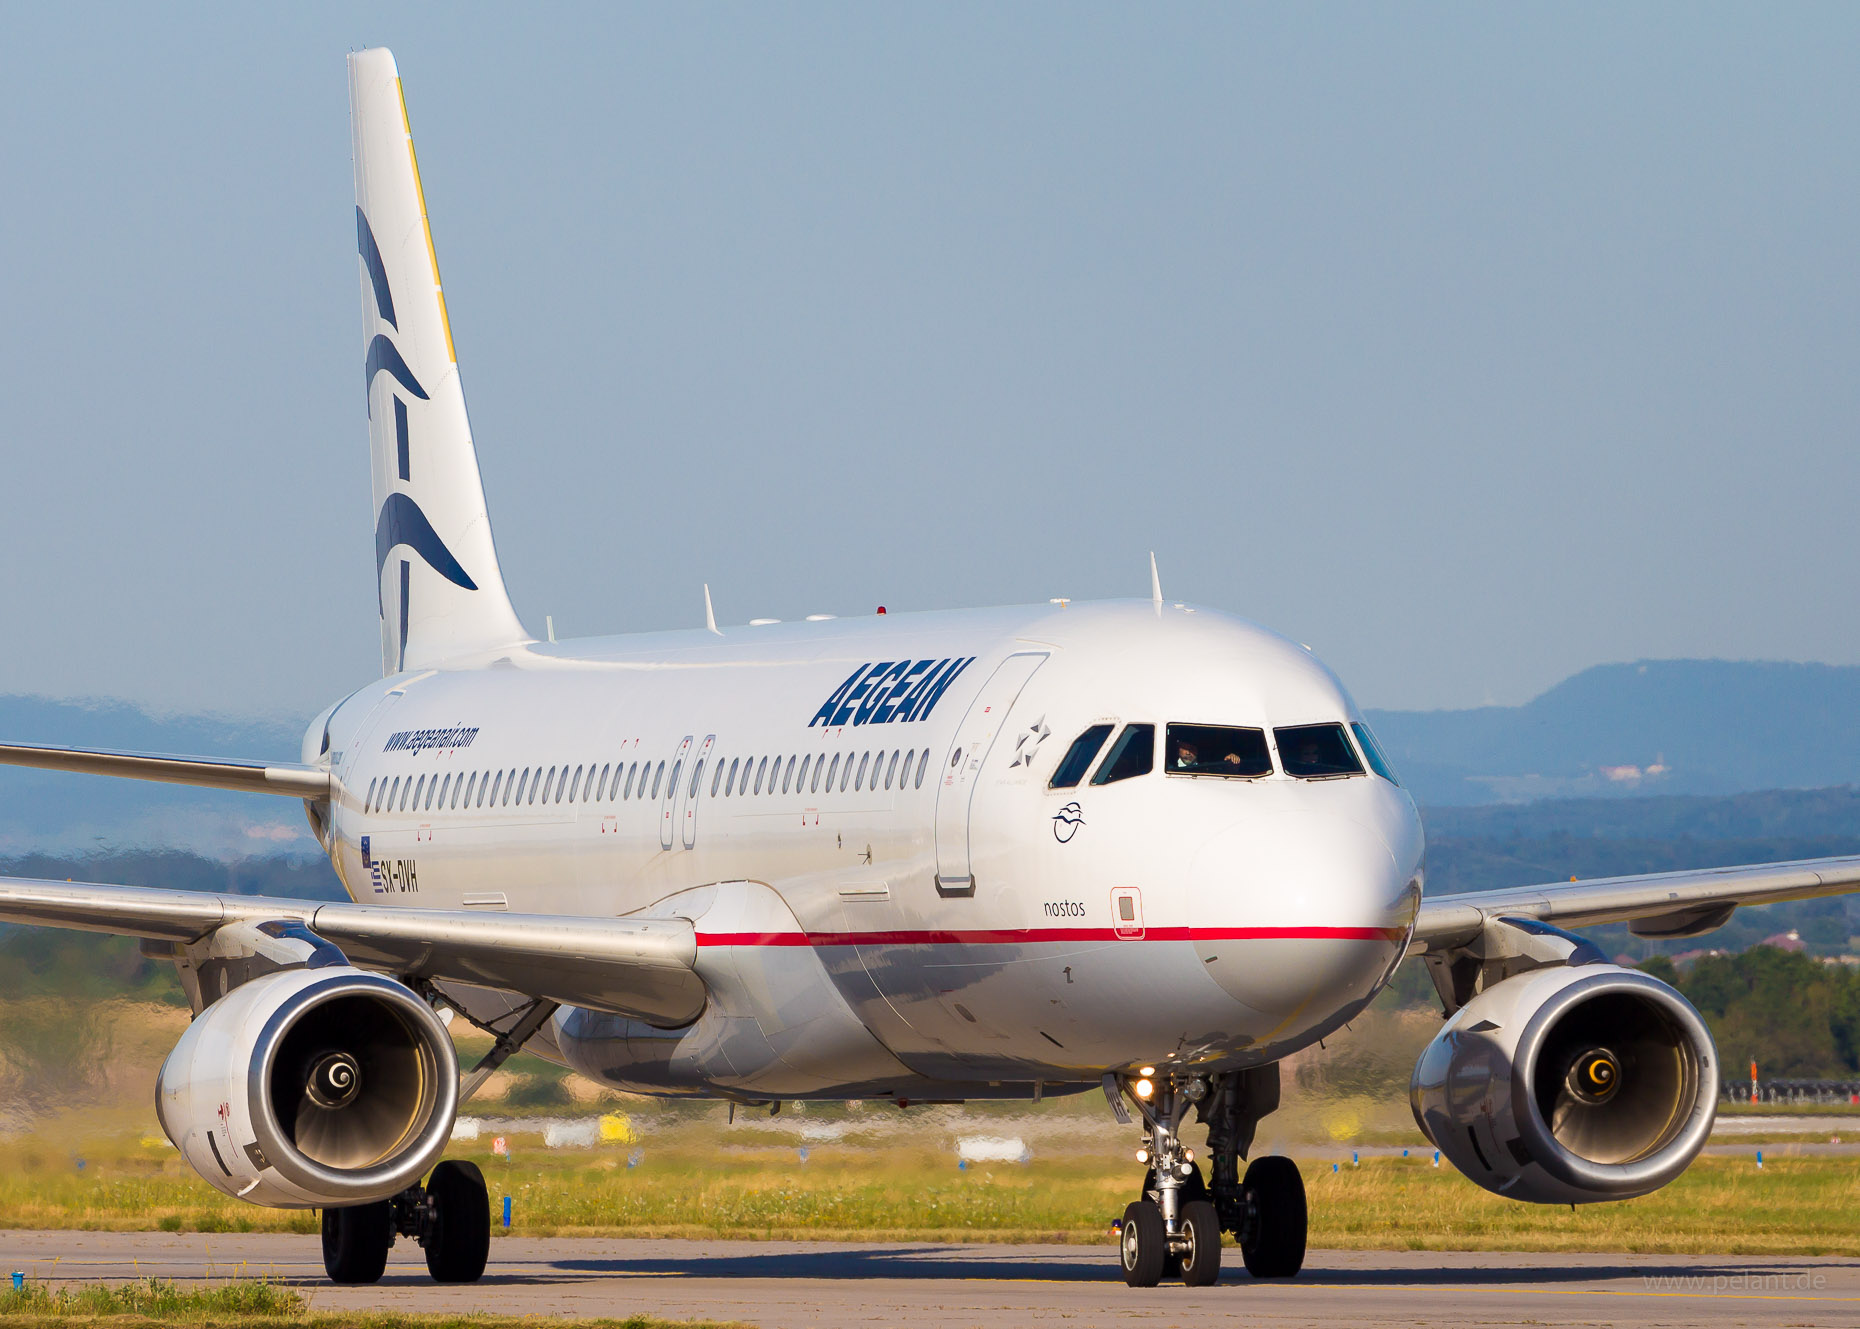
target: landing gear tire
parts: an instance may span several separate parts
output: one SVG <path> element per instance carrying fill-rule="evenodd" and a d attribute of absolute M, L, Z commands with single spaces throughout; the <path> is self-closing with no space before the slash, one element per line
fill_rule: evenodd
<path fill-rule="evenodd" d="M 431 1222 L 424 1243 L 426 1261 L 431 1276 L 439 1283 L 467 1283 L 479 1280 L 487 1264 L 490 1236 L 488 1190 L 479 1168 L 470 1162 L 448 1160 L 436 1166 L 425 1187 Z"/>
<path fill-rule="evenodd" d="M 1290 1278 L 1300 1271 L 1306 1251 L 1307 1211 L 1305 1190 L 1296 1163 L 1282 1156 L 1266 1156 L 1255 1159 L 1248 1167 L 1243 1182 L 1251 1197 L 1252 1218 L 1240 1243 L 1247 1271 L 1255 1278 Z"/>
<path fill-rule="evenodd" d="M 1145 1199 L 1133 1202 L 1127 1206 L 1120 1232 L 1120 1250 L 1125 1280 L 1130 1287 L 1153 1288 L 1161 1281 L 1169 1252 L 1166 1233 L 1161 1211 L 1155 1202 Z"/>
<path fill-rule="evenodd" d="M 1213 1204 L 1205 1199 L 1188 1202 L 1182 1209 L 1180 1227 L 1187 1244 L 1178 1257 L 1180 1275 L 1185 1285 L 1195 1287 L 1212 1285 L 1218 1279 L 1221 1256 L 1222 1230 L 1217 1212 Z"/>
<path fill-rule="evenodd" d="M 334 1283 L 353 1285 L 376 1283 L 383 1275 L 389 1251 L 395 1236 L 391 1202 L 382 1201 L 358 1206 L 323 1209 L 321 1217 L 321 1239 L 326 1273 Z"/>

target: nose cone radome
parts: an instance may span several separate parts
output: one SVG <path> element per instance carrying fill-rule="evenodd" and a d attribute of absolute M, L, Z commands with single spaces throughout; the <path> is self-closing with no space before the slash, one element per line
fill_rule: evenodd
<path fill-rule="evenodd" d="M 1381 833 L 1348 816 L 1283 809 L 1271 819 L 1235 825 L 1213 836 L 1192 863 L 1190 889 L 1199 952 L 1207 974 L 1234 998 L 1258 1012 L 1301 1024 L 1313 1024 L 1371 996 L 1407 942 L 1419 898 L 1413 883 L 1418 863 L 1401 861 Z"/>

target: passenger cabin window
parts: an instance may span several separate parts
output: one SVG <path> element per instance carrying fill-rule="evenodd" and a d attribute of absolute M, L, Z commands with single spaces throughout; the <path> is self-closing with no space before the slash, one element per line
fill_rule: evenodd
<path fill-rule="evenodd" d="M 1264 731 L 1256 728 L 1171 723 L 1166 727 L 1165 771 L 1174 775 L 1209 776 L 1250 779 L 1270 775 L 1273 769 Z"/>
<path fill-rule="evenodd" d="M 759 795 L 762 791 L 764 778 L 768 765 L 769 759 L 763 756 L 758 762 L 753 788 L 755 793 Z M 770 781 L 770 792 L 773 792 L 773 782 Z M 779 767 L 779 758 L 776 758 L 777 763 Z"/>
<path fill-rule="evenodd" d="M 1361 722 L 1352 722 L 1351 727 L 1373 772 L 1399 787 L 1400 782 L 1374 736 L 1367 726 Z"/>
<path fill-rule="evenodd" d="M 1091 783 L 1098 786 L 1148 774 L 1154 765 L 1155 728 L 1154 724 L 1130 724 L 1124 728 Z"/>
<path fill-rule="evenodd" d="M 1098 724 L 1090 727 L 1076 738 L 1057 767 L 1049 784 L 1050 788 L 1075 788 L 1083 778 L 1114 728 L 1112 724 Z"/>
<path fill-rule="evenodd" d="M 1364 774 L 1363 767 L 1349 741 L 1342 724 L 1318 724 L 1274 729 L 1274 733 L 1282 765 L 1287 774 L 1304 779 L 1324 779 Z"/>

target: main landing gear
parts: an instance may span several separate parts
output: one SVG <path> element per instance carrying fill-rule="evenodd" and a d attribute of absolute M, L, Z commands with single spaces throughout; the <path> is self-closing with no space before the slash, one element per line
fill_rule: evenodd
<path fill-rule="evenodd" d="M 1286 1157 L 1266 1156 L 1251 1161 L 1242 1179 L 1238 1165 L 1250 1147 L 1259 1120 L 1278 1105 L 1277 1066 L 1210 1076 L 1157 1074 L 1148 1068 L 1138 1076 L 1107 1077 L 1106 1091 L 1121 1119 L 1128 1117 L 1115 1091 L 1121 1089 L 1142 1115 L 1143 1141 L 1136 1160 L 1147 1168 L 1141 1197 L 1127 1206 L 1118 1234 L 1125 1281 L 1132 1287 L 1154 1287 L 1165 1277 L 1178 1277 L 1188 1286 L 1208 1286 L 1218 1279 L 1223 1231 L 1235 1233 L 1248 1272 L 1256 1278 L 1288 1278 L 1300 1271 L 1305 1253 L 1307 1226 L 1305 1191 L 1296 1164 Z M 1193 1150 L 1182 1142 L 1179 1131 L 1191 1105 L 1207 1125 L 1212 1184 L 1204 1180 Z"/>
<path fill-rule="evenodd" d="M 413 1237 L 424 1247 L 429 1273 L 441 1283 L 473 1283 L 482 1276 L 488 1257 L 490 1230 L 488 1191 L 478 1166 L 469 1162 L 448 1160 L 437 1165 L 424 1187 L 416 1185 L 389 1200 L 322 1211 L 322 1243 L 326 1273 L 339 1284 L 371 1284 L 381 1279 L 395 1235 Z"/>

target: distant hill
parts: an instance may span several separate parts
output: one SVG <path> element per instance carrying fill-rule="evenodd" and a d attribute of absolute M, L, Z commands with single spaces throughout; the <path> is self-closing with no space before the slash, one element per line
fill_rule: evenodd
<path fill-rule="evenodd" d="M 318 854 L 298 800 L 0 766 L 0 855 L 93 853 L 117 849 L 175 848 L 226 858 L 279 853 Z M 0 741 L 107 747 L 191 755 L 298 761 L 302 723 L 190 714 L 157 714 L 117 701 L 60 701 L 37 697 L 0 695 Z"/>
<path fill-rule="evenodd" d="M 1368 718 L 1420 802 L 1435 806 L 1527 801 L 1544 798 L 1660 794 L 1724 794 L 1766 789 L 1815 788 L 1860 782 L 1860 668 L 1796 663 L 1678 660 L 1606 665 L 1585 670 L 1522 706 L 1422 712 L 1372 711 Z"/>

